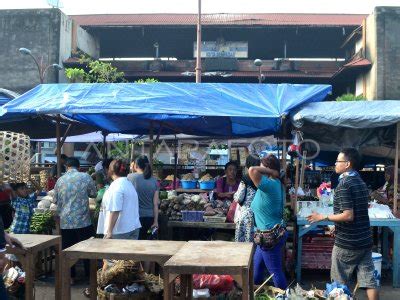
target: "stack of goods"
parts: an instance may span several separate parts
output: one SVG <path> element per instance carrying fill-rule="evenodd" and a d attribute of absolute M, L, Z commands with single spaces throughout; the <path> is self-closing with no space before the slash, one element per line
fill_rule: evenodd
<path fill-rule="evenodd" d="M 15 133 L 14 132 L 0 131 L 0 182 L 6 182 L 10 183 L 15 182 L 25 182 L 29 181 L 30 177 L 30 141 L 29 137 L 23 134 Z"/>
<path fill-rule="evenodd" d="M 389 206 L 388 205 L 380 204 L 379 204 L 374 201 L 374 202 L 369 203 L 368 214 L 370 219 L 376 218 L 385 219 L 394 219 L 395 217 L 392 212 Z"/>
<path fill-rule="evenodd" d="M 183 174 L 181 178 L 182 188 L 187 189 L 195 189 L 197 186 L 197 181 L 192 173 Z"/>
<path fill-rule="evenodd" d="M 40 202 L 38 204 L 36 211 L 39 212 L 44 212 L 49 210 L 54 211 L 58 210 L 57 209 L 56 201 L 54 195 L 54 190 L 52 190 L 48 192 L 46 196 L 42 197 Z"/>
<path fill-rule="evenodd" d="M 48 170 L 43 170 L 39 172 L 40 180 L 40 187 L 44 190 L 48 189 L 47 188 L 47 183 L 49 178 L 49 174 Z"/>
<path fill-rule="evenodd" d="M 53 229 L 55 229 L 55 224 L 54 217 L 52 213 L 53 212 L 46 210 L 48 211 L 42 212 L 35 212 L 32 217 L 31 222 L 30 228 L 30 232 L 34 234 L 52 234 Z"/>
<path fill-rule="evenodd" d="M 208 174 L 206 174 L 200 178 L 199 182 L 200 188 L 201 189 L 207 190 L 211 190 L 215 188 L 215 182 L 213 178 L 210 174 L 206 173 Z"/>
<path fill-rule="evenodd" d="M 173 184 L 174 182 L 174 175 L 170 174 L 165 179 L 160 182 L 160 187 L 166 190 L 173 190 L 174 188 Z M 178 177 L 176 180 L 176 188 L 178 188 L 180 183 Z"/>
<path fill-rule="evenodd" d="M 3 276 L 4 284 L 8 293 L 10 297 L 14 297 L 17 299 L 23 299 L 24 297 L 25 272 L 18 267 L 13 267 L 5 271 Z"/>
<path fill-rule="evenodd" d="M 159 277 L 145 273 L 142 269 L 140 263 L 130 260 L 128 261 L 114 261 L 105 263 L 102 269 L 99 270 L 97 278 L 98 286 L 98 298 L 101 299 L 140 299 L 158 299 L 163 289 L 163 281 Z"/>
<path fill-rule="evenodd" d="M 182 211 L 204 211 L 205 206 L 208 202 L 208 198 L 206 194 L 194 195 L 190 194 L 186 194 L 186 193 L 178 195 L 174 192 L 168 192 L 168 198 L 161 200 L 160 207 L 160 212 L 164 215 L 168 216 L 170 220 L 182 220 Z"/>
<path fill-rule="evenodd" d="M 225 222 L 226 216 L 228 212 L 229 208 L 231 204 L 231 201 L 227 201 L 215 200 L 210 202 L 205 205 L 204 220 L 208 222 Z"/>

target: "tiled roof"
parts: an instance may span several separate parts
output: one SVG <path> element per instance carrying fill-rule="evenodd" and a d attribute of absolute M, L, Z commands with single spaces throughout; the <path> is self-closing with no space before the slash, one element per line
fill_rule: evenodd
<path fill-rule="evenodd" d="M 202 14 L 202 25 L 238 25 L 249 26 L 253 25 L 276 26 L 319 26 L 323 27 L 330 26 L 360 26 L 363 19 L 368 15 L 356 14 L 277 14 L 272 13 L 268 14 Z M 197 14 L 102 14 L 98 15 L 71 15 L 70 17 L 82 26 L 126 26 L 159 25 L 195 25 L 197 21 Z"/>

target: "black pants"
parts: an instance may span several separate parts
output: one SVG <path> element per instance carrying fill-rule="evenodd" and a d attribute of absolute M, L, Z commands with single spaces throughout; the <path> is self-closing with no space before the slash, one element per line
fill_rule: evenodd
<path fill-rule="evenodd" d="M 139 236 L 139 240 L 148 240 L 150 236 L 147 232 L 151 227 L 154 221 L 154 218 L 152 217 L 140 217 L 140 222 L 142 227 L 140 229 Z"/>
<path fill-rule="evenodd" d="M 62 248 L 63 250 L 80 242 L 89 239 L 89 238 L 94 236 L 94 230 L 92 225 L 90 225 L 90 226 L 82 228 L 74 229 L 61 229 L 62 244 Z M 88 277 L 90 274 L 90 261 L 88 260 L 84 260 L 84 265 L 85 275 Z M 75 279 L 76 273 L 75 267 L 74 265 L 71 269 L 71 277 Z"/>
<path fill-rule="evenodd" d="M 0 299 L 3 300 L 7 300 L 8 298 L 6 289 L 4 285 L 3 278 L 4 277 L 0 276 Z"/>

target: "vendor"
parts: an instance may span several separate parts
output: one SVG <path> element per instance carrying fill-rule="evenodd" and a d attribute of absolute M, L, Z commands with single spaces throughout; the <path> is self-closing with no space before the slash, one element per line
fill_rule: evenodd
<path fill-rule="evenodd" d="M 371 197 L 376 200 L 378 201 L 378 203 L 389 205 L 392 209 L 393 207 L 394 193 L 394 170 L 395 170 L 394 166 L 389 166 L 385 168 L 385 182 L 384 186 L 377 190 L 373 192 L 372 191 Z M 398 180 L 399 182 L 398 189 L 399 191 L 400 183 L 400 175 Z M 398 193 L 398 197 L 399 199 L 399 195 Z"/>
<path fill-rule="evenodd" d="M 233 196 L 237 190 L 239 185 L 240 181 L 237 177 L 238 166 L 237 166 L 236 162 L 232 161 L 229 161 L 225 166 L 225 175 L 217 180 L 216 187 L 216 191 L 218 199 L 226 200 L 230 200 L 233 199 Z"/>

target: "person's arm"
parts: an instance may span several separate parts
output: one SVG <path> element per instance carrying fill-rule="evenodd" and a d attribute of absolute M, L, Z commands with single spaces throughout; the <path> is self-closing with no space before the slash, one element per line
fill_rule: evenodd
<path fill-rule="evenodd" d="M 268 176 L 272 176 L 276 178 L 279 178 L 279 172 L 275 170 L 261 166 L 254 166 L 249 168 L 249 175 L 254 184 L 258 187 L 259 186 L 263 175 Z"/>
<path fill-rule="evenodd" d="M 105 239 L 108 239 L 112 237 L 112 233 L 119 216 L 120 212 L 121 211 L 111 211 L 109 215 L 108 216 L 108 225 L 107 230 L 104 236 Z"/>
<path fill-rule="evenodd" d="M 121 190 L 114 190 L 110 200 L 107 206 L 105 209 L 110 212 L 107 217 L 107 223 L 108 225 L 106 231 L 104 235 L 104 238 L 110 238 L 112 237 L 112 233 L 121 211 L 123 210 L 123 204 L 124 198 L 123 191 Z"/>
<path fill-rule="evenodd" d="M 158 223 L 159 207 L 159 192 L 160 191 L 156 190 L 153 197 L 153 213 L 154 217 L 152 226 L 151 226 L 152 228 L 157 227 L 158 227 Z"/>
<path fill-rule="evenodd" d="M 329 215 L 325 215 L 314 213 L 306 219 L 311 223 L 317 222 L 325 220 L 335 222 L 351 222 L 354 220 L 353 201 L 351 186 L 349 184 L 347 180 L 351 180 L 345 178 L 343 183 L 343 187 L 341 187 L 341 191 L 336 194 L 335 197 L 339 203 L 341 213 L 337 214 Z"/>

